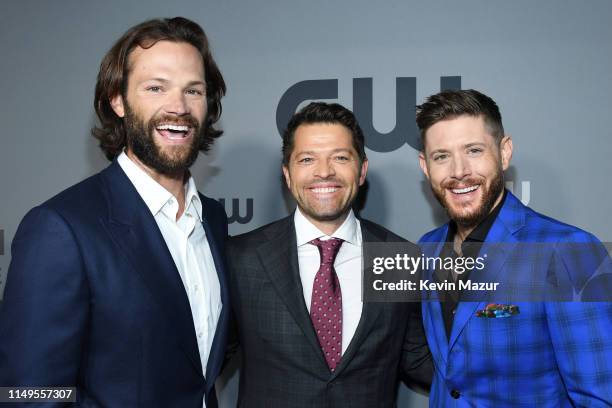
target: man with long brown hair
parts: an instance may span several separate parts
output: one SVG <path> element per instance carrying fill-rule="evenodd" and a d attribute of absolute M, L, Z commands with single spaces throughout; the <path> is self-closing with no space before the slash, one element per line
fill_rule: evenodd
<path fill-rule="evenodd" d="M 101 125 L 92 131 L 111 164 L 108 168 L 63 192 L 27 213 L 15 236 L 0 320 L 0 385 L 44 387 L 75 386 L 78 406 L 141 407 L 217 407 L 214 385 L 223 361 L 230 313 L 223 257 L 228 218 L 219 203 L 198 193 L 188 169 L 222 132 L 214 127 L 221 113 L 221 98 L 225 92 L 224 80 L 212 57 L 204 30 L 192 21 L 180 17 L 147 21 L 128 30 L 104 57 L 99 71 L 94 104 Z"/>

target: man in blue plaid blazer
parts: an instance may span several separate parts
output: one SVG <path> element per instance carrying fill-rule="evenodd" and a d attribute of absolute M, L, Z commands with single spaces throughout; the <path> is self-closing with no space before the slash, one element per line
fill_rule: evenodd
<path fill-rule="evenodd" d="M 602 283 L 609 282 L 610 259 L 604 247 L 593 235 L 537 213 L 524 205 L 511 193 L 504 190 L 503 171 L 507 169 L 512 155 L 512 141 L 504 132 L 498 107 L 492 99 L 474 90 L 462 91 L 445 91 L 430 97 L 417 110 L 417 120 L 423 141 L 419 161 L 435 195 L 450 217 L 450 222 L 424 235 L 420 241 L 425 256 L 455 259 L 488 255 L 484 269 L 466 272 L 431 270 L 425 277 L 434 282 L 500 282 L 501 288 L 514 288 L 500 294 L 490 290 L 475 296 L 472 290 L 457 290 L 457 285 L 429 295 L 429 301 L 423 302 L 423 321 L 436 369 L 430 397 L 430 407 L 612 407 L 612 302 L 577 302 L 574 294 L 598 293 Z"/>

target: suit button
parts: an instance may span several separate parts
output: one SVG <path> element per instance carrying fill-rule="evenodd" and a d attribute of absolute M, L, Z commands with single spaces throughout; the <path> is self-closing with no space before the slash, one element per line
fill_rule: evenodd
<path fill-rule="evenodd" d="M 452 315 L 455 315 L 456 313 L 456 308 L 452 309 Z"/>
<path fill-rule="evenodd" d="M 451 397 L 455 399 L 459 399 L 461 395 L 459 391 L 454 389 L 450 392 Z"/>

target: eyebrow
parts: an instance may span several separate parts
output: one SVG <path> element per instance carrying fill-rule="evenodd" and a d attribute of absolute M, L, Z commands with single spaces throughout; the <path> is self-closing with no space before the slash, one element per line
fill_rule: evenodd
<path fill-rule="evenodd" d="M 345 148 L 338 148 L 331 151 L 332 154 L 342 152 L 348 153 L 352 155 L 353 153 L 351 149 Z M 296 156 L 299 155 L 307 154 L 312 155 L 316 155 L 317 153 L 316 151 L 308 150 L 306 151 L 301 151 L 296 153 Z"/>
<path fill-rule="evenodd" d="M 467 144 L 463 146 L 464 150 L 466 148 L 474 147 L 475 146 L 486 147 L 486 143 L 482 142 L 473 142 Z M 441 148 L 443 149 L 437 149 L 429 153 L 428 156 L 430 157 L 437 153 L 447 153 L 450 151 L 447 149 Z"/>
<path fill-rule="evenodd" d="M 186 85 L 188 86 L 192 86 L 201 85 L 205 87 L 206 87 L 206 83 L 205 81 L 197 80 L 193 80 L 195 81 L 191 81 Z"/>
<path fill-rule="evenodd" d="M 146 79 L 140 82 L 140 83 L 144 83 L 149 81 L 153 81 L 160 82 L 164 84 L 166 84 L 170 82 L 170 80 L 165 78 L 158 77 Z M 192 86 L 201 85 L 205 87 L 206 87 L 206 82 L 204 81 L 198 80 L 194 80 L 187 83 L 187 87 Z"/>

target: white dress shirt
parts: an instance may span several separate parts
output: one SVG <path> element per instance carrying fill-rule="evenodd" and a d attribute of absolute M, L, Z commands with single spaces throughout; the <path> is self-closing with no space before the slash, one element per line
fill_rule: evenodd
<path fill-rule="evenodd" d="M 320 256 L 318 248 L 309 242 L 317 238 L 324 240 L 332 238 L 338 238 L 344 241 L 341 246 L 334 263 L 334 268 L 339 279 L 342 296 L 342 353 L 344 354 L 354 335 L 360 320 L 363 306 L 362 297 L 362 236 L 360 223 L 351 210 L 343 224 L 330 236 L 323 233 L 308 220 L 297 207 L 294 218 L 297 239 L 299 272 L 303 289 L 304 299 L 309 312 L 310 311 L 314 279 L 320 267 Z"/>
<path fill-rule="evenodd" d="M 137 165 L 123 151 L 118 158 L 119 164 L 153 215 L 176 266 L 185 289 L 191 309 L 203 373 L 206 373 L 207 364 L 221 310 L 220 286 L 211 250 L 202 223 L 202 204 L 192 177 L 185 183 L 185 210 L 177 221 L 176 216 L 179 208 L 176 198 Z"/>

